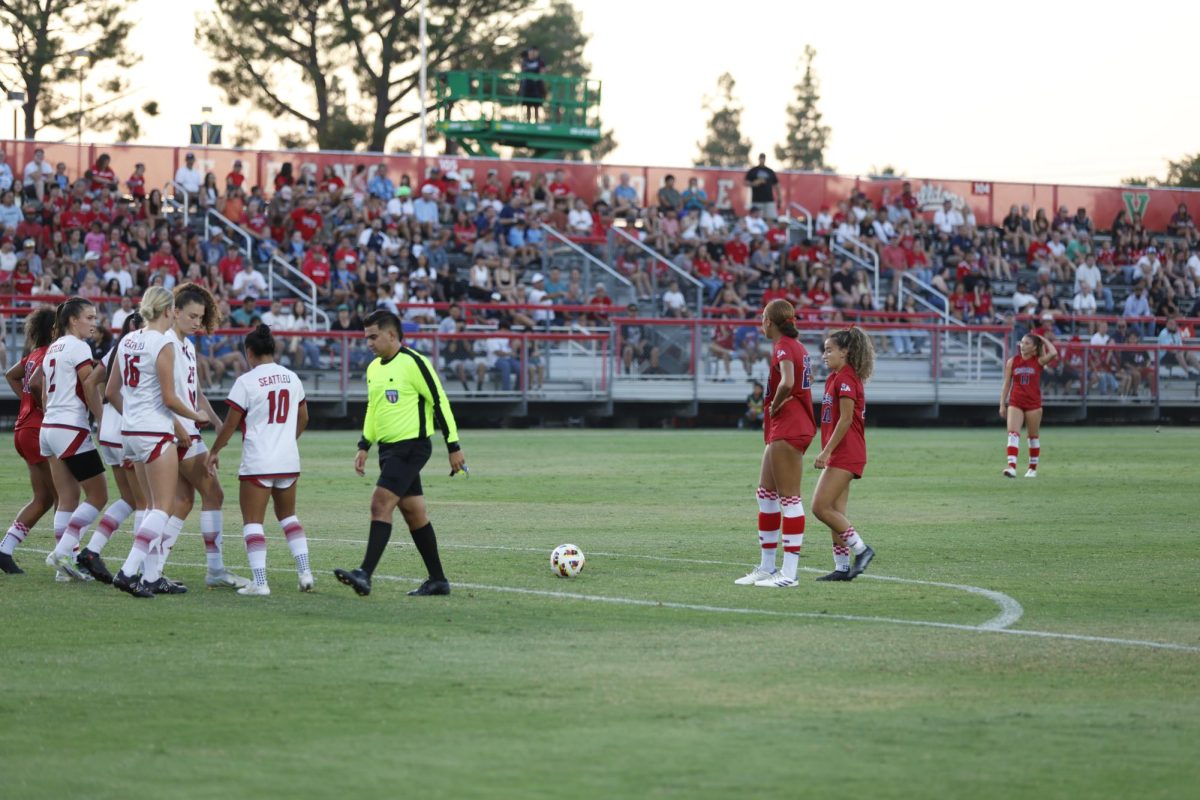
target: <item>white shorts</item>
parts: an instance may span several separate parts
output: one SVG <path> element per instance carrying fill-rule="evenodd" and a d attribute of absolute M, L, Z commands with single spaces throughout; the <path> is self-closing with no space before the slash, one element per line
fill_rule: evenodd
<path fill-rule="evenodd" d="M 199 435 L 192 435 L 189 447 L 183 452 L 181 460 L 188 460 L 198 456 L 206 455 L 209 452 L 205 442 Z"/>
<path fill-rule="evenodd" d="M 106 442 L 102 440 L 99 445 L 100 456 L 104 464 L 110 467 L 131 469 L 132 465 L 124 455 L 123 445 Z"/>
<path fill-rule="evenodd" d="M 175 439 L 173 434 L 142 433 L 136 434 L 123 433 L 123 453 L 125 458 L 134 463 L 151 463 L 161 455 L 168 446 L 174 445 Z"/>
<path fill-rule="evenodd" d="M 270 475 L 266 476 L 239 476 L 239 480 L 251 482 L 264 489 L 279 490 L 287 489 L 294 485 L 298 479 L 299 475 Z"/>
<path fill-rule="evenodd" d="M 48 425 L 43 423 L 39 437 L 39 446 L 41 455 L 45 457 L 54 457 L 62 459 L 89 452 L 96 449 L 89 430 L 72 426 L 64 426 Z"/>

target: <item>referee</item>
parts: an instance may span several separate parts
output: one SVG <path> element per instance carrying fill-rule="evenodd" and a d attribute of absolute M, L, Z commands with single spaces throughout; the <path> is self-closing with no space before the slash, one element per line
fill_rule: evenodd
<path fill-rule="evenodd" d="M 431 428 L 436 424 L 446 440 L 452 477 L 466 467 L 451 409 L 435 373 L 426 357 L 403 345 L 400 318 L 387 310 L 376 310 L 364 320 L 364 332 L 369 346 L 376 356 L 366 370 L 368 401 L 363 433 L 355 460 L 355 471 L 363 476 L 370 444 L 379 444 L 380 475 L 371 500 L 371 520 L 368 544 L 361 567 L 353 570 L 334 569 L 335 576 L 362 597 L 371 592 L 371 577 L 390 538 L 395 508 L 399 508 L 429 576 L 410 596 L 450 595 L 450 586 L 442 570 L 433 526 L 428 519 L 419 473 L 431 455 Z"/>

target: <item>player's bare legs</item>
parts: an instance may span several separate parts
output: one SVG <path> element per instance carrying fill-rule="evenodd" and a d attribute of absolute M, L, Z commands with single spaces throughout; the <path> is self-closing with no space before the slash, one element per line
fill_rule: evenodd
<path fill-rule="evenodd" d="M 112 471 L 119 495 L 118 499 L 106 508 L 87 545 L 79 554 L 77 564 L 82 570 L 90 574 L 96 579 L 108 584 L 112 584 L 112 576 L 102 558 L 101 554 L 115 532 L 134 512 L 134 509 L 142 507 L 141 493 L 132 469 L 116 466 Z"/>
<path fill-rule="evenodd" d="M 173 511 L 163 538 L 167 540 L 164 555 L 165 559 L 182 529 L 184 522 L 194 508 L 196 492 L 201 496 L 200 528 L 205 549 L 207 566 L 205 584 L 211 588 L 241 588 L 249 582 L 245 579 L 228 571 L 223 558 L 223 509 L 225 494 L 218 477 L 205 469 L 205 459 L 198 455 L 179 463 L 180 477 Z"/>
<path fill-rule="evenodd" d="M 0 542 L 0 570 L 10 574 L 22 574 L 23 570 L 18 567 L 12 557 L 16 546 L 22 543 L 30 530 L 54 505 L 57 498 L 48 461 L 37 464 L 27 464 L 33 496 L 30 500 L 18 513 L 6 534 Z"/>
<path fill-rule="evenodd" d="M 1007 466 L 1003 473 L 1006 477 L 1015 478 L 1017 461 L 1019 452 L 1020 432 L 1025 421 L 1026 414 L 1022 409 L 1009 405 L 1007 409 L 1006 421 L 1008 426 L 1007 457 Z"/>
<path fill-rule="evenodd" d="M 847 516 L 848 499 L 853 473 L 840 468 L 827 466 L 822 472 L 818 480 L 813 499 L 813 510 L 818 519 L 830 529 L 834 548 L 835 572 L 817 580 L 851 580 L 863 571 L 874 557 L 874 551 L 864 543 Z M 854 565 L 850 564 L 850 550 L 855 554 Z"/>
<path fill-rule="evenodd" d="M 758 581 L 773 577 L 776 573 L 776 553 L 780 536 L 781 522 L 781 514 L 778 494 L 771 462 L 769 445 L 763 451 L 758 488 L 756 493 L 758 508 L 758 540 L 760 548 L 760 565 L 744 576 L 734 581 L 738 585 L 753 585 Z"/>
<path fill-rule="evenodd" d="M 149 463 L 134 462 L 134 470 L 149 508 L 135 534 L 133 546 L 123 566 L 114 580 L 114 586 L 125 591 L 138 588 L 142 584 L 155 585 L 161 576 L 161 543 L 177 488 L 178 474 L 178 459 L 175 446 L 172 442 L 163 446 L 160 455 Z M 144 568 L 142 582 L 137 582 L 133 579 L 138 570 Z M 150 595 L 130 592 L 140 597 Z"/>
<path fill-rule="evenodd" d="M 1036 477 L 1040 456 L 1040 425 L 1044 411 L 1039 408 L 1025 412 L 1026 434 L 1028 438 L 1028 467 L 1025 477 L 1030 478 Z"/>

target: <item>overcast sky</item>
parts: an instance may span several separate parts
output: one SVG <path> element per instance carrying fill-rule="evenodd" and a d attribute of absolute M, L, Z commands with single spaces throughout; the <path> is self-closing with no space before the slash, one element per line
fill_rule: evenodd
<path fill-rule="evenodd" d="M 1194 37 L 1200 26 L 1200 2 L 1146 0 L 1133 4 L 1008 0 L 1005 4 L 937 1 L 826 3 L 692 0 L 574 0 L 592 37 L 586 54 L 603 86 L 602 120 L 615 129 L 620 146 L 609 160 L 633 164 L 690 165 L 705 126 L 704 95 L 714 93 L 718 74 L 732 72 L 743 107 L 743 133 L 774 162 L 773 147 L 781 138 L 804 44 L 816 46 L 825 122 L 833 129 L 827 159 L 840 173 L 864 173 L 890 163 L 911 176 L 1111 184 L 1128 175 L 1164 174 L 1167 159 L 1200 151 L 1200 80 L 1197 76 Z M 163 115 L 146 126 L 145 142 L 186 144 L 187 122 L 199 121 L 201 105 L 215 106 L 214 119 L 233 127 L 244 113 L 222 107 L 219 91 L 208 83 L 209 59 L 193 42 L 193 16 L 213 8 L 213 0 L 138 0 L 141 19 L 132 42 L 145 56 L 130 78 L 145 99 L 158 99 Z M 276 144 L 269 125 L 264 126 L 264 147 Z"/>

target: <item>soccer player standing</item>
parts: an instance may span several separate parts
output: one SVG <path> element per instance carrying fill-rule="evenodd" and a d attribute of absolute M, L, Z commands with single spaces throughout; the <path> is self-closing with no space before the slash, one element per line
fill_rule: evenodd
<path fill-rule="evenodd" d="M 260 323 L 245 339 L 245 347 L 251 370 L 237 379 L 226 398 L 230 411 L 205 461 L 206 470 L 215 479 L 218 454 L 238 429 L 245 431 L 239 473 L 244 542 L 254 581 L 237 589 L 238 594 L 246 596 L 270 596 L 266 573 L 266 542 L 263 526 L 268 500 L 273 502 L 275 514 L 295 561 L 300 592 L 313 590 L 314 582 L 310 567 L 306 534 L 295 512 L 300 463 L 297 441 L 307 426 L 308 414 L 304 390 L 298 375 L 275 362 L 276 344 L 268 326 Z"/>
<path fill-rule="evenodd" d="M 771 342 L 771 362 L 763 423 L 765 446 L 757 494 L 759 509 L 758 535 L 760 546 L 760 565 L 745 576 L 736 580 L 734 584 L 776 588 L 789 588 L 797 585 L 797 572 L 805 525 L 805 519 L 801 494 L 803 456 L 816 431 L 811 392 L 811 364 L 809 355 L 798 339 L 794 307 L 787 300 L 777 299 L 767 304 L 762 315 L 762 332 Z M 776 570 L 776 551 L 782 533 L 784 551 L 782 570 Z"/>
<path fill-rule="evenodd" d="M 377 357 L 367 368 L 367 410 L 354 468 L 362 476 L 370 445 L 379 444 L 380 475 L 372 497 L 369 540 L 361 567 L 353 570 L 335 569 L 336 578 L 364 597 L 371 592 L 371 577 L 390 538 L 395 509 L 399 508 L 429 576 L 411 595 L 448 595 L 451 589 L 441 566 L 434 529 L 427 515 L 419 473 L 431 455 L 431 432 L 434 424 L 441 430 L 448 448 L 451 476 L 465 470 L 465 456 L 461 449 L 452 410 L 435 371 L 425 357 L 403 344 L 400 319 L 393 313 L 380 309 L 366 318 L 363 329 L 369 346 Z"/>
<path fill-rule="evenodd" d="M 20 399 L 19 413 L 14 429 L 14 444 L 17 452 L 27 464 L 33 497 L 20 511 L 0 543 L 0 571 L 9 574 L 24 574 L 13 558 L 14 548 L 23 542 L 29 531 L 56 503 L 56 493 L 50 470 L 49 459 L 41 454 L 39 440 L 43 417 L 41 385 L 35 379 L 39 372 L 44 355 L 53 341 L 55 310 L 46 305 L 32 312 L 26 319 L 25 326 L 27 354 L 7 371 L 5 377 L 13 391 Z"/>
<path fill-rule="evenodd" d="M 830 371 L 823 394 L 821 419 L 822 449 L 815 461 L 815 468 L 822 470 L 813 497 L 813 513 L 829 527 L 832 535 L 835 571 L 817 579 L 823 581 L 850 581 L 864 571 L 874 557 L 874 551 L 861 538 L 846 516 L 851 480 L 861 478 L 867 462 L 865 435 L 865 392 L 863 386 L 873 372 L 874 352 L 871 340 L 861 328 L 853 327 L 835 332 L 824 341 L 823 361 Z M 850 551 L 855 553 L 854 564 L 850 564 Z"/>
<path fill-rule="evenodd" d="M 1043 368 L 1057 357 L 1058 353 L 1051 341 L 1032 333 L 1021 338 L 1018 345 L 1019 352 L 1006 362 L 999 411 L 1001 417 L 1006 419 L 1008 427 L 1007 462 L 1003 475 L 1015 479 L 1019 447 L 1021 426 L 1025 426 L 1028 439 L 1028 469 L 1024 477 L 1036 478 L 1040 454 L 1040 425 L 1043 413 L 1040 384 Z"/>

